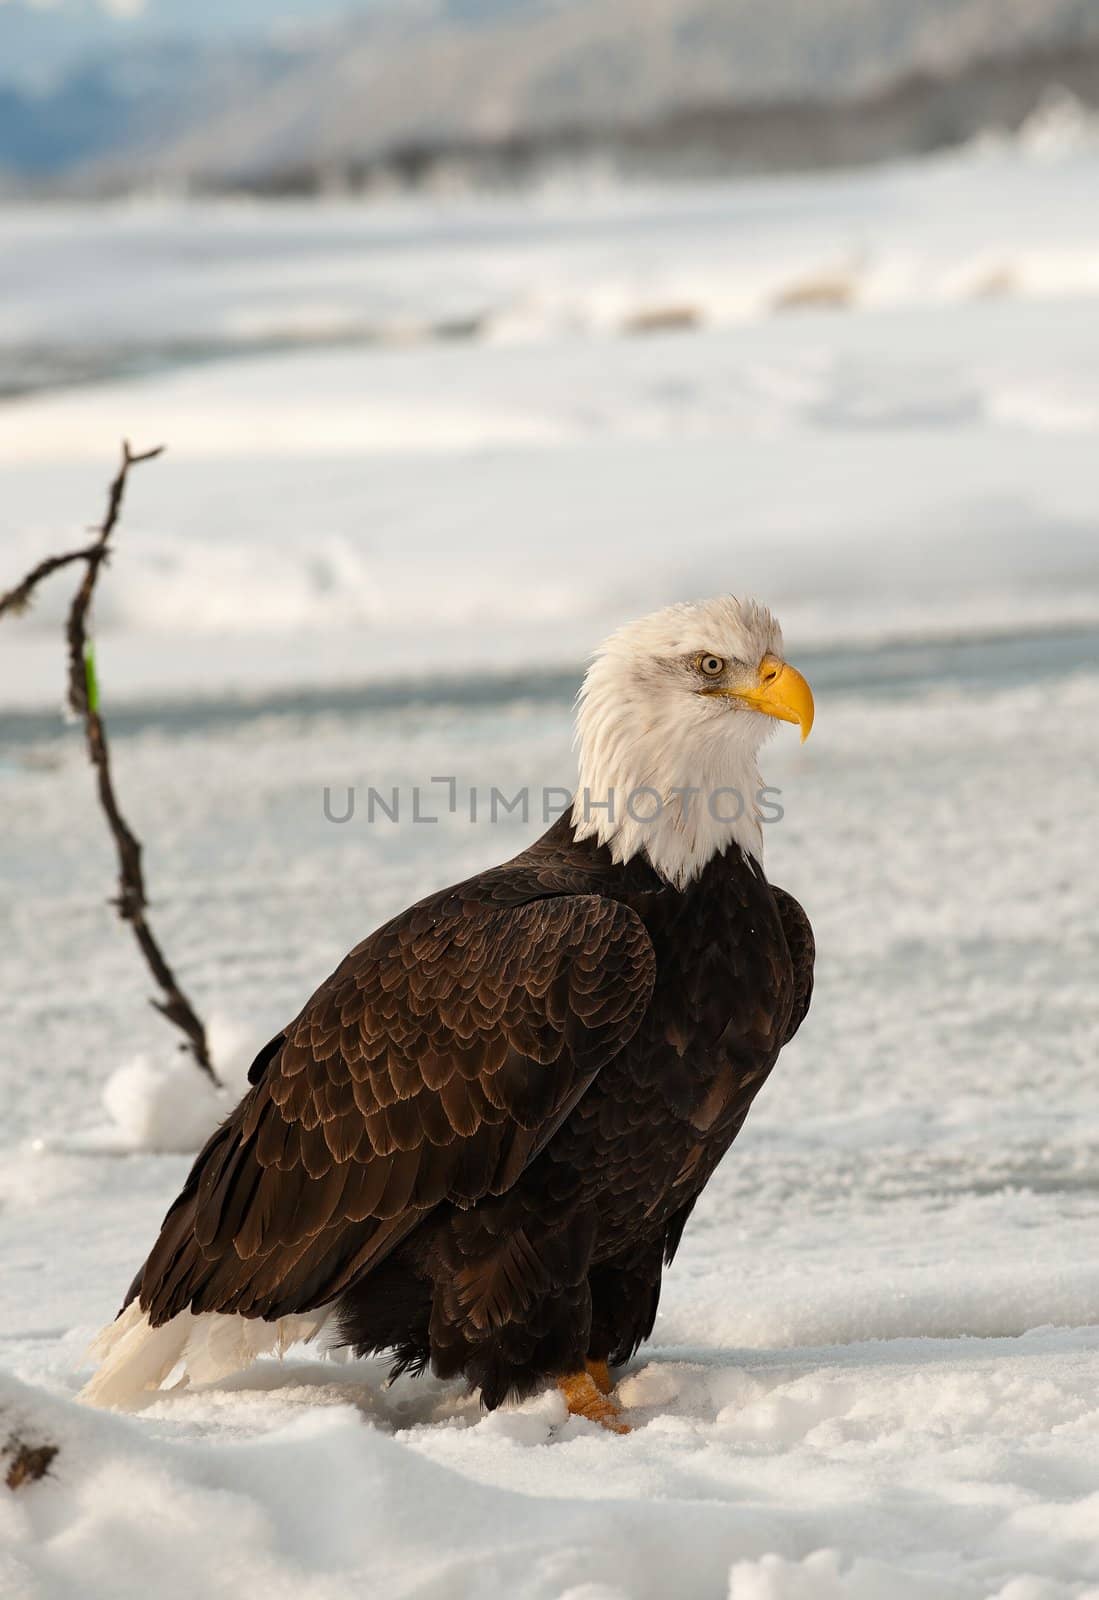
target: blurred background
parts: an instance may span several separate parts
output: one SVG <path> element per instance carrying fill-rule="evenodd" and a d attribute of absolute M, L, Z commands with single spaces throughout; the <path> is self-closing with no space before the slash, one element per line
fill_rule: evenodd
<path fill-rule="evenodd" d="M 1099 115 L 1099 10 L 1083 0 L 650 0 L 626 10 L 609 0 L 276 0 L 0 0 L 0 527 L 11 572 L 89 521 L 121 436 L 170 450 L 134 487 L 130 528 L 97 619 L 111 700 L 248 693 L 532 667 L 570 672 L 616 618 L 683 596 L 734 587 L 764 593 L 804 647 L 1091 624 L 1099 617 L 1093 462 L 1099 415 Z M 0 634 L 0 697 L 22 707 L 56 699 L 56 604 Z"/>

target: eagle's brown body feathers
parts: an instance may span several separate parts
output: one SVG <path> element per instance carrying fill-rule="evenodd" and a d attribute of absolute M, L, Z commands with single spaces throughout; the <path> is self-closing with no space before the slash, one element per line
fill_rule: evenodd
<path fill-rule="evenodd" d="M 154 1327 L 186 1309 L 273 1319 L 334 1304 L 341 1339 L 363 1353 L 391 1350 L 399 1366 L 467 1376 L 490 1406 L 595 1359 L 627 1360 L 654 1325 L 663 1264 L 673 1256 L 688 1215 L 809 1003 L 813 938 L 802 909 L 736 847 L 714 857 L 682 891 L 665 883 L 641 856 L 616 866 L 604 844 L 577 841 L 565 817 L 513 861 L 420 902 L 360 943 L 253 1065 L 250 1093 L 202 1151 L 133 1289 Z"/>

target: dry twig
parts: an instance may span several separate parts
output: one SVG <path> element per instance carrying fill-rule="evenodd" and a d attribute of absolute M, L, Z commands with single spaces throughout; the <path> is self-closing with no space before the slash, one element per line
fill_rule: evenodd
<path fill-rule="evenodd" d="M 29 1483 L 40 1480 L 48 1474 L 50 1466 L 58 1454 L 58 1446 L 47 1444 L 32 1446 L 13 1433 L 0 1451 L 0 1458 L 7 1459 L 9 1463 L 5 1476 L 5 1482 L 8 1489 L 14 1492 Z"/>
<path fill-rule="evenodd" d="M 18 586 L 0 597 L 0 617 L 8 610 L 19 612 L 26 608 L 38 583 L 60 568 L 79 560 L 85 561 L 85 573 L 71 606 L 66 627 L 70 708 L 83 722 L 89 759 L 95 771 L 99 799 L 115 843 L 118 862 L 118 893 L 113 902 L 123 920 L 130 924 L 139 947 L 164 997 L 151 1003 L 184 1034 L 197 1063 L 215 1085 L 219 1082 L 210 1058 L 205 1029 L 175 977 L 148 924 L 141 845 L 120 812 L 114 790 L 106 732 L 99 709 L 93 660 L 87 644 L 87 621 L 99 572 L 109 555 L 109 541 L 118 523 L 130 468 L 159 456 L 163 447 L 135 454 L 125 442 L 120 467 L 109 488 L 106 514 L 93 542 L 86 547 L 42 561 Z"/>

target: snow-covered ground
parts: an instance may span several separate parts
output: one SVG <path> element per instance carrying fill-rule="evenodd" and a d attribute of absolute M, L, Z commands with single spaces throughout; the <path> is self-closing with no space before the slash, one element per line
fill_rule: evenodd
<path fill-rule="evenodd" d="M 46 1478 L 0 1497 L 0 1589 L 15 1596 L 453 1596 L 771 1600 L 1082 1600 L 1099 1595 L 1099 1108 L 1095 816 L 1099 809 L 1099 580 L 1095 512 L 1099 387 L 1099 159 L 1086 143 L 1049 153 L 983 152 L 920 169 L 674 196 L 546 198 L 529 234 L 515 202 L 430 214 L 145 212 L 130 220 L 167 258 L 118 288 L 80 288 L 74 265 L 113 237 L 98 215 L 0 218 L 15 251 L 55 232 L 21 282 L 35 337 L 142 336 L 148 305 L 172 328 L 231 321 L 270 275 L 288 307 L 353 283 L 374 322 L 387 310 L 378 275 L 429 321 L 468 310 L 439 286 L 479 285 L 495 306 L 546 281 L 569 307 L 625 283 L 630 314 L 712 289 L 699 329 L 630 338 L 616 321 L 555 316 L 469 340 L 258 355 L 7 403 L 0 412 L 5 564 L 13 573 L 94 515 L 118 435 L 174 447 L 137 476 L 99 616 L 99 655 L 121 794 L 147 844 L 155 921 L 233 1077 L 354 940 L 427 888 L 504 857 L 540 828 L 541 787 L 569 783 L 569 676 L 609 620 L 678 595 L 747 587 L 781 609 L 789 652 L 818 688 L 818 723 L 805 749 L 780 736 L 765 758 L 786 814 L 766 832 L 768 870 L 803 899 L 819 935 L 814 1009 L 696 1212 L 666 1286 L 656 1332 L 620 1385 L 634 1431 L 623 1439 L 565 1419 L 554 1395 L 488 1418 L 453 1388 L 296 1352 L 213 1390 L 166 1394 L 134 1418 L 77 1407 L 87 1339 L 113 1311 L 216 1108 L 180 1063 L 107 902 L 113 871 L 77 737 L 42 716 L 59 695 L 61 586 L 23 622 L 0 624 L 2 879 L 0 1102 L 0 1437 L 59 1446 Z M 850 261 L 878 288 L 901 257 L 915 263 L 902 291 L 779 316 L 760 297 L 742 315 L 734 276 L 764 263 L 774 286 Z M 407 820 L 411 786 L 454 774 L 460 810 L 422 827 Z M 468 821 L 465 793 L 531 787 L 532 817 Z M 984 295 L 943 289 L 962 263 L 993 259 L 1000 275 Z M 366 820 L 368 785 L 404 795 L 404 823 Z M 521 686 L 468 674 L 521 667 Z M 372 230 L 396 230 L 391 265 Z M 177 259 L 191 228 L 193 282 Z"/>

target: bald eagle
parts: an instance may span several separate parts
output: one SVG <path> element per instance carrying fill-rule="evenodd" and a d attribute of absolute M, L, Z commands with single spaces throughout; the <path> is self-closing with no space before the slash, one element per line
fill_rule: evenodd
<path fill-rule="evenodd" d="M 556 1382 L 572 1412 L 621 1430 L 610 1369 L 628 1361 L 653 1328 L 664 1265 L 671 1262 L 693 1207 L 810 1002 L 814 946 L 805 912 L 763 875 L 757 752 L 776 719 L 811 729 L 814 703 L 806 680 L 784 660 L 779 625 L 763 607 L 728 597 L 669 608 L 618 630 L 595 655 L 578 698 L 579 785 L 570 809 L 516 858 L 421 900 L 360 942 L 250 1067 L 250 1091 L 203 1148 L 118 1316 L 96 1343 L 101 1365 L 84 1393 L 99 1404 L 126 1404 L 176 1371 L 202 1382 L 325 1328 L 325 1340 L 363 1355 L 390 1352 L 396 1370 L 465 1378 L 488 1408 Z"/>

